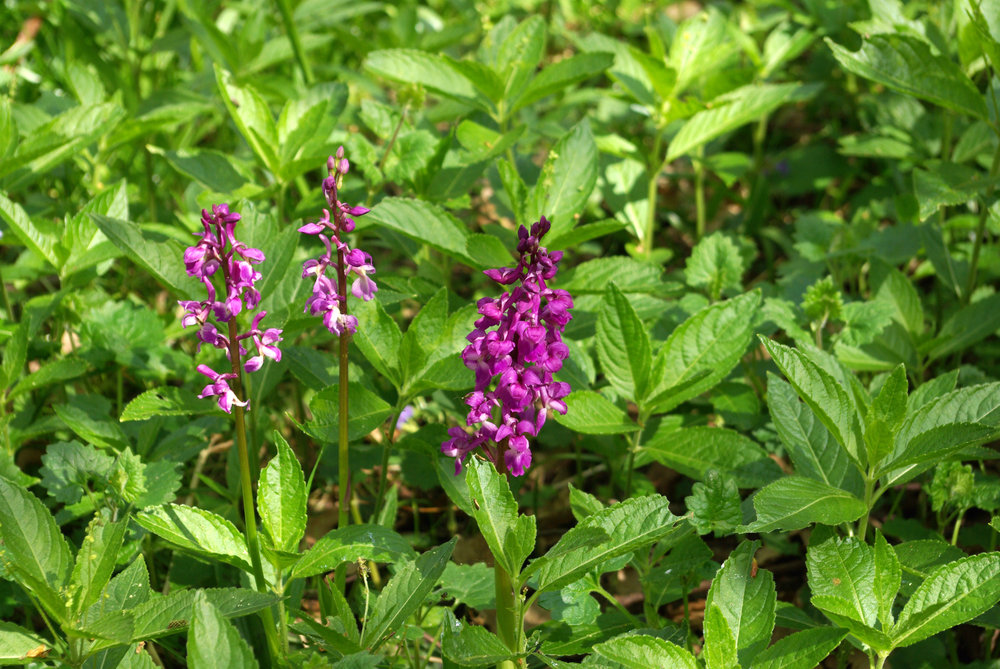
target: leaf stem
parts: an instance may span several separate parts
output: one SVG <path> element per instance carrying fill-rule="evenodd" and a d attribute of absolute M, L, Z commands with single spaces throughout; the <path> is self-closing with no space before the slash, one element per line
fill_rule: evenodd
<path fill-rule="evenodd" d="M 647 215 L 645 235 L 642 241 L 643 250 L 647 259 L 652 261 L 654 231 L 656 219 L 656 205 L 658 190 L 658 178 L 663 166 L 663 160 L 660 155 L 662 141 L 661 136 L 661 128 L 657 127 L 655 135 L 651 161 L 649 167 L 647 194 Z"/>
<path fill-rule="evenodd" d="M 704 237 L 706 222 L 705 199 L 705 190 L 704 177 L 705 169 L 703 160 L 704 156 L 704 146 L 700 146 L 697 151 L 694 163 L 695 185 L 696 223 L 696 233 L 695 242 L 699 241 Z"/>
<path fill-rule="evenodd" d="M 380 173 L 382 172 L 387 159 L 398 137 L 400 131 L 404 123 L 407 111 L 408 111 L 408 106 L 404 106 L 401 112 L 399 120 L 394 129 L 392 136 L 386 146 L 377 166 Z"/>
<path fill-rule="evenodd" d="M 378 522 L 378 518 L 384 504 L 384 498 L 387 480 L 387 474 L 388 462 L 393 443 L 393 439 L 395 432 L 395 427 L 402 410 L 398 408 L 390 415 L 390 419 L 386 427 L 381 462 L 379 481 L 373 514 L 372 515 L 373 522 Z"/>
<path fill-rule="evenodd" d="M 624 491 L 624 495 L 626 499 L 630 497 L 631 493 L 635 456 L 640 446 L 643 427 L 643 423 L 640 419 L 639 428 L 635 433 L 632 444 L 629 451 L 627 466 L 626 483 Z"/>
<path fill-rule="evenodd" d="M 863 542 L 865 541 L 870 513 L 877 497 L 874 493 L 874 486 L 877 480 L 871 477 L 871 472 L 865 476 L 865 490 L 864 495 L 865 511 L 858 522 L 856 536 Z"/>

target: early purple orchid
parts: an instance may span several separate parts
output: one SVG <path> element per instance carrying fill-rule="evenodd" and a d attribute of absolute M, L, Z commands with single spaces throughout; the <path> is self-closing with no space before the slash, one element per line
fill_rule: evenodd
<path fill-rule="evenodd" d="M 265 261 L 263 251 L 249 247 L 235 237 L 235 225 L 241 218 L 238 213 L 230 212 L 228 204 L 212 205 L 212 211 L 203 210 L 201 220 L 204 230 L 198 243 L 185 251 L 184 260 L 187 273 L 200 280 L 206 289 L 207 299 L 202 301 L 178 301 L 185 312 L 181 319 L 182 327 L 198 326 L 198 351 L 204 343 L 225 351 L 232 364 L 233 343 L 240 358 L 248 353 L 242 342 L 250 338 L 258 354 L 245 360 L 243 369 L 248 373 L 261 369 L 264 357 L 277 361 L 281 360 L 281 352 L 277 345 L 281 340 L 281 330 L 276 328 L 260 330 L 260 323 L 267 313 L 263 310 L 254 315 L 251 330 L 239 335 L 234 326 L 228 327 L 228 335 L 220 332 L 210 318 L 219 323 L 231 324 L 244 309 L 254 310 L 261 301 L 261 295 L 255 284 L 263 275 L 253 267 Z M 198 397 L 217 396 L 220 408 L 229 413 L 233 406 L 248 407 L 230 387 L 229 382 L 238 379 L 236 372 L 219 374 L 206 365 L 198 365 L 197 370 L 211 380 Z M 219 301 L 213 279 L 222 270 L 225 299 Z"/>
<path fill-rule="evenodd" d="M 480 316 L 467 338 L 470 342 L 462 354 L 465 365 L 475 373 L 475 390 L 464 399 L 468 407 L 467 426 L 478 426 L 471 434 L 461 427 L 452 427 L 441 449 L 443 453 L 456 458 L 456 474 L 461 472 L 463 458 L 480 445 L 498 468 L 501 461 L 514 476 L 522 476 L 531 463 L 530 437 L 536 436 L 552 410 L 565 415 L 567 408 L 563 398 L 570 393 L 569 383 L 553 381 L 553 374 L 560 370 L 569 350 L 562 341 L 562 332 L 571 318 L 572 299 L 568 291 L 549 288 L 546 283 L 555 277 L 562 252 L 549 252 L 539 241 L 550 228 L 550 223 L 543 217 L 529 230 L 523 226 L 519 229 L 519 261 L 517 267 L 486 270 L 485 274 L 502 285 L 520 284 L 497 299 L 483 297 L 478 303 Z M 496 384 L 491 391 L 490 386 L 495 378 Z"/>

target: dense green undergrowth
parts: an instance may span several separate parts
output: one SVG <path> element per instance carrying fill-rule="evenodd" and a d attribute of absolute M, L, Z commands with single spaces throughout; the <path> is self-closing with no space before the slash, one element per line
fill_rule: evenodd
<path fill-rule="evenodd" d="M 1000 244 L 1000 4 L 986 0 L 666 2 L 504 1 L 193 3 L 182 0 L 10 0 L 0 7 L 0 347 L 0 663 L 81 667 L 626 667 L 630 668 L 993 667 L 1000 665 L 1000 474 L 994 461 L 1000 429 Z M 230 211 L 242 217 L 233 233 L 221 223 Z"/>

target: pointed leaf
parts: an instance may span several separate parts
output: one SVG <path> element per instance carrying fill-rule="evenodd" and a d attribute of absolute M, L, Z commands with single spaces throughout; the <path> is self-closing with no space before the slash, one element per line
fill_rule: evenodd
<path fill-rule="evenodd" d="M 548 65 L 532 78 L 523 92 L 516 100 L 511 111 L 516 111 L 545 97 L 563 90 L 576 83 L 597 75 L 609 67 L 614 61 L 613 54 L 596 52 L 579 54 Z"/>
<path fill-rule="evenodd" d="M 655 637 L 643 635 L 625 635 L 596 645 L 592 648 L 598 656 L 632 669 L 662 669 L 667 666 L 676 669 L 697 669 L 698 664 L 690 652 L 671 642 Z"/>
<path fill-rule="evenodd" d="M 614 283 L 609 283 L 604 295 L 604 305 L 597 320 L 596 349 L 604 374 L 612 386 L 623 396 L 641 404 L 646 394 L 652 357 L 648 335 L 646 329 L 626 297 Z"/>
<path fill-rule="evenodd" d="M 780 479 L 761 489 L 752 499 L 757 516 L 756 521 L 745 527 L 744 531 L 763 533 L 778 530 L 790 531 L 803 528 L 815 523 L 834 525 L 857 520 L 866 510 L 864 502 L 848 492 L 805 477 L 789 476 Z"/>
<path fill-rule="evenodd" d="M 274 436 L 277 452 L 262 473 L 259 484 L 257 504 L 263 527 L 268 532 L 276 549 L 289 552 L 296 552 L 305 531 L 307 511 L 306 507 L 307 495 L 302 469 L 296 456 L 280 433 L 275 431 Z"/>
<path fill-rule="evenodd" d="M 751 669 L 814 669 L 832 652 L 836 649 L 847 635 L 847 630 L 834 627 L 820 627 L 801 631 L 779 640 L 758 655 Z"/>
<path fill-rule="evenodd" d="M 887 542 L 881 531 L 877 531 L 873 553 L 875 572 L 875 595 L 878 602 L 879 617 L 884 629 L 889 629 L 894 623 L 892 607 L 900 587 L 902 574 L 900 562 L 893 547 Z"/>
<path fill-rule="evenodd" d="M 413 49 L 387 49 L 369 52 L 365 59 L 364 68 L 392 81 L 407 84 L 418 84 L 439 95 L 488 112 L 488 106 L 481 99 L 472 82 L 444 56 Z"/>
<path fill-rule="evenodd" d="M 228 520 L 206 509 L 176 504 L 167 504 L 160 507 L 138 512 L 135 517 L 135 521 L 148 531 L 166 540 L 179 548 L 222 561 L 250 572 L 252 570 L 246 542 L 242 533 Z"/>
<path fill-rule="evenodd" d="M 473 501 L 474 515 L 479 529 L 498 565 L 512 576 L 519 574 L 524 561 L 534 549 L 536 529 L 534 516 L 519 515 L 518 506 L 510 490 L 506 474 L 502 475 L 497 472 L 491 463 L 474 457 L 467 462 L 466 482 Z"/>
<path fill-rule="evenodd" d="M 454 549 L 457 538 L 453 538 L 448 542 L 423 554 L 414 561 L 404 562 L 397 570 L 388 584 L 379 595 L 374 604 L 372 612 L 364 631 L 361 641 L 362 646 L 374 651 L 396 634 L 405 621 L 423 604 L 426 597 L 437 583 Z"/>
<path fill-rule="evenodd" d="M 204 292 L 199 283 L 185 273 L 183 261 L 183 247 L 174 239 L 154 239 L 152 234 L 144 232 L 141 227 L 134 223 L 94 213 L 91 217 L 101 230 L 127 257 L 152 275 L 178 299 L 200 299 Z"/>
<path fill-rule="evenodd" d="M 110 512 L 96 514 L 92 520 L 77 556 L 71 578 L 72 585 L 76 589 L 72 600 L 74 612 L 79 615 L 97 601 L 101 596 L 113 573 L 117 563 L 119 551 L 122 545 L 127 527 L 127 521 L 109 522 Z"/>
<path fill-rule="evenodd" d="M 584 119 L 568 131 L 552 148 L 529 197 L 525 212 L 526 220 L 517 221 L 526 226 L 544 216 L 553 224 L 549 233 L 554 239 L 574 228 L 596 184 L 598 169 L 598 153 L 596 144 L 588 121 Z"/>
<path fill-rule="evenodd" d="M 11 664 L 20 664 L 31 663 L 27 660 L 29 653 L 36 652 L 40 649 L 50 650 L 48 641 L 17 625 L 9 622 L 0 622 L 0 664 L 6 665 Z"/>
<path fill-rule="evenodd" d="M 567 411 L 565 415 L 554 413 L 555 420 L 573 431 L 585 434 L 625 434 L 638 430 L 639 426 L 631 420 L 626 413 L 599 393 L 588 390 L 576 390 L 566 397 Z"/>
<path fill-rule="evenodd" d="M 446 610 L 444 616 L 442 643 L 442 650 L 445 657 L 462 666 L 479 667 L 497 664 L 514 657 L 513 653 L 508 649 L 498 637 L 481 626 L 469 624 L 464 624 L 456 619 L 450 610 Z"/>
<path fill-rule="evenodd" d="M 833 597 L 847 604 L 846 610 L 851 618 L 869 627 L 875 627 L 880 606 L 875 591 L 876 568 L 872 548 L 857 538 L 843 538 L 832 538 L 817 545 L 810 545 L 807 554 L 808 582 L 813 595 Z"/>
<path fill-rule="evenodd" d="M 697 480 L 703 480 L 710 468 L 733 476 L 738 487 L 755 488 L 770 483 L 781 476 L 780 468 L 768 456 L 766 451 L 750 438 L 738 432 L 724 428 L 695 427 L 676 429 L 659 429 L 641 448 L 659 462 Z"/>
<path fill-rule="evenodd" d="M 317 541 L 312 548 L 305 552 L 290 572 L 289 579 L 303 578 L 331 571 L 343 563 L 362 559 L 389 563 L 413 559 L 416 555 L 407 541 L 394 531 L 379 525 L 366 524 L 349 526 L 332 530 Z"/>
<path fill-rule="evenodd" d="M 757 570 L 754 561 L 754 555 L 759 546 L 759 542 L 743 541 L 730 555 L 714 578 L 706 600 L 706 612 L 715 609 L 720 611 L 734 639 L 741 666 L 750 666 L 755 656 L 767 646 L 772 634 L 775 620 L 776 592 L 772 574 L 765 570 Z M 706 644 L 711 643 L 709 632 L 706 628 Z"/>
<path fill-rule="evenodd" d="M 252 650 L 236 629 L 216 607 L 211 604 L 203 591 L 196 591 L 194 600 L 187 645 L 187 653 L 188 665 L 194 669 L 201 667 L 208 669 L 223 668 L 239 669 L 258 666 Z"/>

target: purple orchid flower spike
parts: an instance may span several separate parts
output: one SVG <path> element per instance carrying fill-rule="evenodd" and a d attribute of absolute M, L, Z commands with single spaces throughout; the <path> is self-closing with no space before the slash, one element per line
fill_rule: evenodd
<path fill-rule="evenodd" d="M 178 301 L 184 312 L 181 321 L 183 327 L 198 326 L 198 351 L 205 344 L 224 351 L 232 364 L 234 354 L 243 357 L 248 352 L 243 342 L 250 339 L 257 354 L 245 360 L 243 369 L 248 373 L 260 370 L 265 357 L 279 362 L 282 353 L 277 345 L 281 340 L 281 330 L 276 328 L 261 329 L 260 324 L 266 313 L 263 309 L 254 315 L 249 332 L 239 333 L 234 319 L 245 310 L 254 310 L 263 298 L 255 285 L 263 275 L 254 268 L 265 260 L 263 251 L 248 246 L 235 237 L 235 228 L 241 218 L 239 214 L 230 211 L 227 204 L 212 205 L 212 211 L 203 210 L 201 220 L 203 227 L 198 243 L 185 251 L 184 260 L 187 273 L 200 280 L 206 289 L 207 299 L 200 301 Z M 240 387 L 236 372 L 219 374 L 206 365 L 198 365 L 197 370 L 213 381 L 203 389 L 200 398 L 218 396 L 219 407 L 229 414 L 234 406 L 248 406 L 228 384 L 235 379 Z M 214 282 L 222 274 L 222 293 L 217 293 Z M 215 323 L 226 324 L 225 333 L 219 331 Z M 218 300 L 216 295 L 225 295 L 224 300 Z"/>
<path fill-rule="evenodd" d="M 532 461 L 529 437 L 536 437 L 551 411 L 566 414 L 567 406 L 563 400 L 570 391 L 569 383 L 554 381 L 553 375 L 560 370 L 569 350 L 562 340 L 562 333 L 571 318 L 572 298 L 567 291 L 551 288 L 546 284 L 556 276 L 562 252 L 549 252 L 539 241 L 550 228 L 549 222 L 543 217 L 528 230 L 523 225 L 519 230 L 519 261 L 517 267 L 485 270 L 485 274 L 501 285 L 517 285 L 497 298 L 482 298 L 477 305 L 480 316 L 467 338 L 470 342 L 462 354 L 463 361 L 475 374 L 475 390 L 465 398 L 470 409 L 466 421 L 472 432 L 460 427 L 449 428 L 450 438 L 441 445 L 442 453 L 456 458 L 456 475 L 461 471 L 464 458 L 474 449 L 482 447 L 495 466 L 503 465 L 515 476 L 522 476 Z"/>
<path fill-rule="evenodd" d="M 370 276 L 376 272 L 370 255 L 358 249 L 351 249 L 342 239 L 342 234 L 352 232 L 355 227 L 354 218 L 368 213 L 369 209 L 362 206 L 352 206 L 340 201 L 338 192 L 344 176 L 349 172 L 349 163 L 344 156 L 344 149 L 340 147 L 335 156 L 330 156 L 327 161 L 328 175 L 323 182 L 323 190 L 328 207 L 318 221 L 306 223 L 297 229 L 300 233 L 318 236 L 325 246 L 325 253 L 319 257 L 304 262 L 302 277 L 313 279 L 312 295 L 306 300 L 305 312 L 322 318 L 324 324 L 333 335 L 353 334 L 357 327 L 357 319 L 347 310 L 346 281 L 350 275 L 356 276 L 350 290 L 355 297 L 368 302 L 379 289 Z M 334 267 L 333 278 L 326 274 L 329 267 Z"/>

